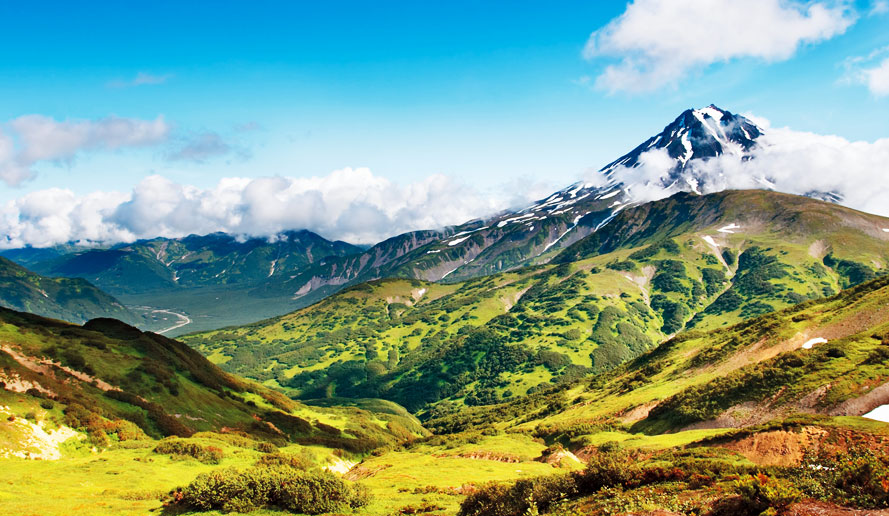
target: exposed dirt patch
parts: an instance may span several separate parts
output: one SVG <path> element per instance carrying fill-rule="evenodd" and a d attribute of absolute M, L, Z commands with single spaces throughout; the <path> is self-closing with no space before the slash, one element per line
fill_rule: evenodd
<path fill-rule="evenodd" d="M 810 245 L 808 249 L 808 254 L 812 257 L 818 260 L 822 260 L 829 250 L 829 245 L 823 240 L 817 240 Z"/>
<path fill-rule="evenodd" d="M 558 450 L 535 459 L 535 461 L 541 462 L 552 465 L 554 467 L 561 467 L 573 464 L 584 464 L 584 462 L 573 453 L 567 450 Z"/>
<path fill-rule="evenodd" d="M 5 389 L 12 392 L 23 393 L 31 389 L 35 389 L 43 394 L 55 397 L 56 393 L 44 387 L 37 382 L 31 381 L 23 378 L 15 372 L 12 372 L 8 375 L 1 371 L 0 372 L 0 382 L 2 382 Z"/>
<path fill-rule="evenodd" d="M 659 402 L 653 401 L 629 409 L 618 416 L 623 423 L 633 423 L 645 419 L 653 408 L 657 406 Z"/>
<path fill-rule="evenodd" d="M 513 306 L 518 303 L 518 302 L 531 287 L 530 286 L 526 288 L 509 295 L 500 298 L 504 306 L 505 312 L 509 312 Z"/>
<path fill-rule="evenodd" d="M 71 428 L 64 425 L 56 429 L 49 430 L 45 428 L 44 422 L 40 421 L 35 423 L 23 418 L 15 418 L 9 408 L 5 406 L 0 406 L 0 416 L 3 420 L 0 425 L 4 426 L 4 434 L 18 436 L 17 449 L 0 449 L 0 457 L 16 457 L 37 460 L 57 460 L 61 458 L 60 444 L 72 438 L 83 438 L 83 435 Z"/>
<path fill-rule="evenodd" d="M 829 415 L 836 416 L 850 415 L 855 416 L 859 416 L 865 414 L 882 405 L 889 404 L 889 383 L 884 383 L 865 394 L 857 398 L 851 399 L 846 401 L 829 411 Z"/>
<path fill-rule="evenodd" d="M 9 345 L 1 345 L 0 349 L 8 354 L 15 360 L 24 367 L 38 373 L 49 375 L 53 375 L 53 367 L 60 369 L 72 376 L 84 382 L 93 384 L 103 391 L 116 390 L 121 390 L 102 380 L 82 372 L 75 370 L 63 365 L 59 362 L 54 362 L 48 359 L 41 359 L 24 355 L 14 350 Z"/>
<path fill-rule="evenodd" d="M 698 422 L 681 429 L 684 431 L 693 430 L 713 429 L 726 428 L 740 428 L 747 427 L 763 423 L 784 415 L 787 411 L 782 408 L 776 409 L 770 407 L 768 401 L 760 402 L 745 402 L 731 407 L 714 419 Z"/>
<path fill-rule="evenodd" d="M 846 508 L 825 502 L 811 501 L 806 501 L 791 506 L 785 514 L 787 516 L 889 516 L 889 510 L 866 510 Z"/>
<path fill-rule="evenodd" d="M 889 451 L 889 437 L 844 429 L 807 426 L 791 430 L 773 430 L 760 432 L 730 440 L 713 442 L 712 446 L 721 447 L 738 452 L 756 464 L 763 466 L 798 466 L 807 452 L 824 449 L 830 453 L 842 452 L 855 445 L 863 446 L 869 449 Z"/>
<path fill-rule="evenodd" d="M 637 285 L 640 289 L 644 300 L 646 304 L 650 304 L 650 298 L 648 286 L 656 272 L 656 268 L 650 264 L 641 268 L 642 275 L 635 275 L 625 274 L 624 277 Z"/>
<path fill-rule="evenodd" d="M 333 457 L 331 463 L 324 467 L 325 470 L 329 471 L 343 475 L 347 474 L 350 470 L 358 464 L 357 462 L 345 460 L 338 457 Z"/>
<path fill-rule="evenodd" d="M 720 446 L 737 452 L 743 455 L 750 461 L 763 466 L 792 466 L 799 465 L 807 451 L 817 448 L 827 431 L 814 427 L 806 427 L 798 431 L 790 431 L 778 430 L 758 433 L 742 439 Z"/>

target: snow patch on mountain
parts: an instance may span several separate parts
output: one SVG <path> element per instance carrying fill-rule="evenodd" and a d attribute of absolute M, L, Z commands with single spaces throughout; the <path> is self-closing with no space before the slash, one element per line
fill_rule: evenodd
<path fill-rule="evenodd" d="M 740 229 L 742 227 L 736 223 L 732 223 L 728 225 L 718 229 L 717 231 L 721 233 L 730 234 L 734 234 L 736 229 Z"/>

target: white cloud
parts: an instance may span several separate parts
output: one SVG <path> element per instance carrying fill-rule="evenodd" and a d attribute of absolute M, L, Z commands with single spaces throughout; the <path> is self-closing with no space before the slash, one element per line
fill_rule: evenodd
<path fill-rule="evenodd" d="M 885 0 L 877 0 L 872 3 L 871 9 L 868 14 L 871 16 L 881 15 L 882 14 L 889 13 L 889 1 Z"/>
<path fill-rule="evenodd" d="M 755 189 L 770 186 L 777 191 L 802 195 L 818 192 L 834 192 L 842 197 L 842 204 L 860 210 L 884 216 L 889 216 L 889 149 L 889 137 L 872 142 L 850 141 L 841 137 L 794 131 L 787 128 L 769 128 L 766 120 L 758 119 L 757 124 L 767 129 L 752 152 L 752 159 L 742 159 L 740 155 L 727 154 L 704 161 L 694 159 L 679 180 L 692 179 L 699 184 L 703 194 L 728 189 Z M 675 193 L 675 189 L 664 189 L 660 180 L 667 176 L 675 162 L 669 159 L 661 149 L 644 154 L 644 163 L 640 168 L 619 170 L 614 174 L 627 182 L 642 181 L 642 186 L 632 189 L 632 193 L 638 200 L 645 201 L 663 198 Z"/>
<path fill-rule="evenodd" d="M 583 53 L 589 59 L 604 57 L 618 58 L 618 63 L 607 66 L 595 82 L 597 87 L 613 92 L 620 91 L 640 92 L 653 90 L 676 83 L 686 75 L 714 63 L 740 58 L 755 58 L 767 61 L 779 61 L 791 58 L 801 44 L 820 42 L 842 33 L 855 21 L 855 14 L 845 3 L 831 0 L 808 2 L 789 0 L 637 0 L 627 5 L 625 12 L 591 35 Z"/>
<path fill-rule="evenodd" d="M 35 173 L 32 166 L 40 161 L 69 161 L 82 151 L 111 150 L 127 147 L 135 147 L 155 144 L 164 141 L 171 129 L 161 116 L 151 121 L 111 116 L 95 120 L 71 121 L 59 121 L 40 115 L 25 115 L 8 122 L 6 131 L 0 128 L 0 180 L 14 186 L 32 177 Z"/>
<path fill-rule="evenodd" d="M 872 94 L 876 96 L 884 96 L 889 95 L 889 58 L 885 58 L 877 67 L 863 69 L 861 72 L 865 83 Z"/>
<path fill-rule="evenodd" d="M 129 193 L 99 192 L 80 198 L 68 190 L 54 189 L 35 192 L 0 207 L 0 234 L 7 235 L 6 241 L 0 241 L 0 247 L 44 246 L 73 241 L 112 243 L 159 236 L 174 237 L 220 231 L 238 235 L 269 236 L 291 229 L 309 229 L 331 239 L 340 239 L 356 243 L 372 243 L 411 230 L 435 228 L 456 224 L 504 209 L 517 202 L 528 203 L 541 193 L 526 182 L 521 185 L 523 196 L 504 188 L 493 195 L 475 190 L 441 175 L 430 176 L 421 181 L 402 186 L 375 175 L 366 168 L 345 168 L 321 177 L 299 178 L 277 177 L 221 179 L 213 188 L 203 189 L 181 184 L 159 175 L 147 177 Z"/>
<path fill-rule="evenodd" d="M 875 50 L 866 56 L 852 57 L 845 61 L 846 73 L 842 82 L 848 83 L 861 84 L 867 87 L 871 94 L 878 97 L 889 95 L 889 57 L 885 57 L 889 52 L 889 46 Z"/>
<path fill-rule="evenodd" d="M 163 84 L 174 76 L 171 74 L 167 74 L 157 75 L 144 72 L 138 72 L 134 78 L 128 80 L 116 79 L 108 83 L 108 87 L 115 88 L 121 88 L 138 86 Z"/>

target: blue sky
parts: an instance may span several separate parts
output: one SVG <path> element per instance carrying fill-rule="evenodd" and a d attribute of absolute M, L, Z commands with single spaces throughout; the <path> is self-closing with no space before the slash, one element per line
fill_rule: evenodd
<path fill-rule="evenodd" d="M 24 144 L 9 123 L 25 115 L 38 115 L 56 122 L 94 122 L 110 116 L 145 121 L 163 120 L 165 133 L 130 145 L 95 142 L 27 162 L 30 177 L 15 186 L 0 183 L 0 202 L 12 202 L 34 192 L 60 187 L 81 196 L 97 191 L 129 192 L 146 177 L 157 174 L 179 185 L 210 189 L 225 177 L 323 177 L 339 169 L 367 167 L 374 176 L 405 187 L 437 173 L 482 192 L 542 182 L 541 189 L 566 186 L 590 168 L 600 167 L 660 130 L 685 108 L 711 104 L 768 118 L 773 125 L 869 142 L 889 136 L 889 98 L 861 79 L 861 70 L 876 68 L 889 41 L 889 19 L 883 1 L 848 3 L 825 0 L 814 3 L 843 13 L 845 23 L 807 39 L 805 28 L 789 55 L 746 56 L 729 48 L 729 57 L 676 65 L 679 77 L 650 87 L 612 89 L 596 81 L 604 71 L 634 55 L 613 49 L 583 54 L 591 35 L 630 11 L 623 1 L 473 2 L 91 2 L 86 6 L 63 2 L 9 2 L 1 5 L 0 126 L 19 149 Z M 745 20 L 737 20 L 727 40 L 745 38 Z M 689 50 L 713 45 L 712 40 L 688 41 Z M 790 2 L 804 16 L 814 16 L 805 4 Z M 755 0 L 765 6 L 778 0 Z"/>

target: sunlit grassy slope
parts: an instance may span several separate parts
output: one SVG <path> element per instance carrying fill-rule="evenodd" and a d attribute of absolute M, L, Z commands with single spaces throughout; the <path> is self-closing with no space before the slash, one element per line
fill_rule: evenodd
<path fill-rule="evenodd" d="M 577 426 L 580 431 L 614 427 L 635 434 L 613 439 L 639 439 L 684 429 L 728 428 L 754 425 L 796 414 L 831 416 L 860 416 L 886 401 L 876 388 L 889 381 L 889 280 L 883 278 L 843 292 L 835 297 L 809 302 L 723 329 L 685 332 L 665 342 L 653 350 L 605 374 L 494 407 L 469 409 L 430 420 L 430 427 L 449 431 L 493 425 L 499 428 L 513 428 L 549 435 Z"/>

